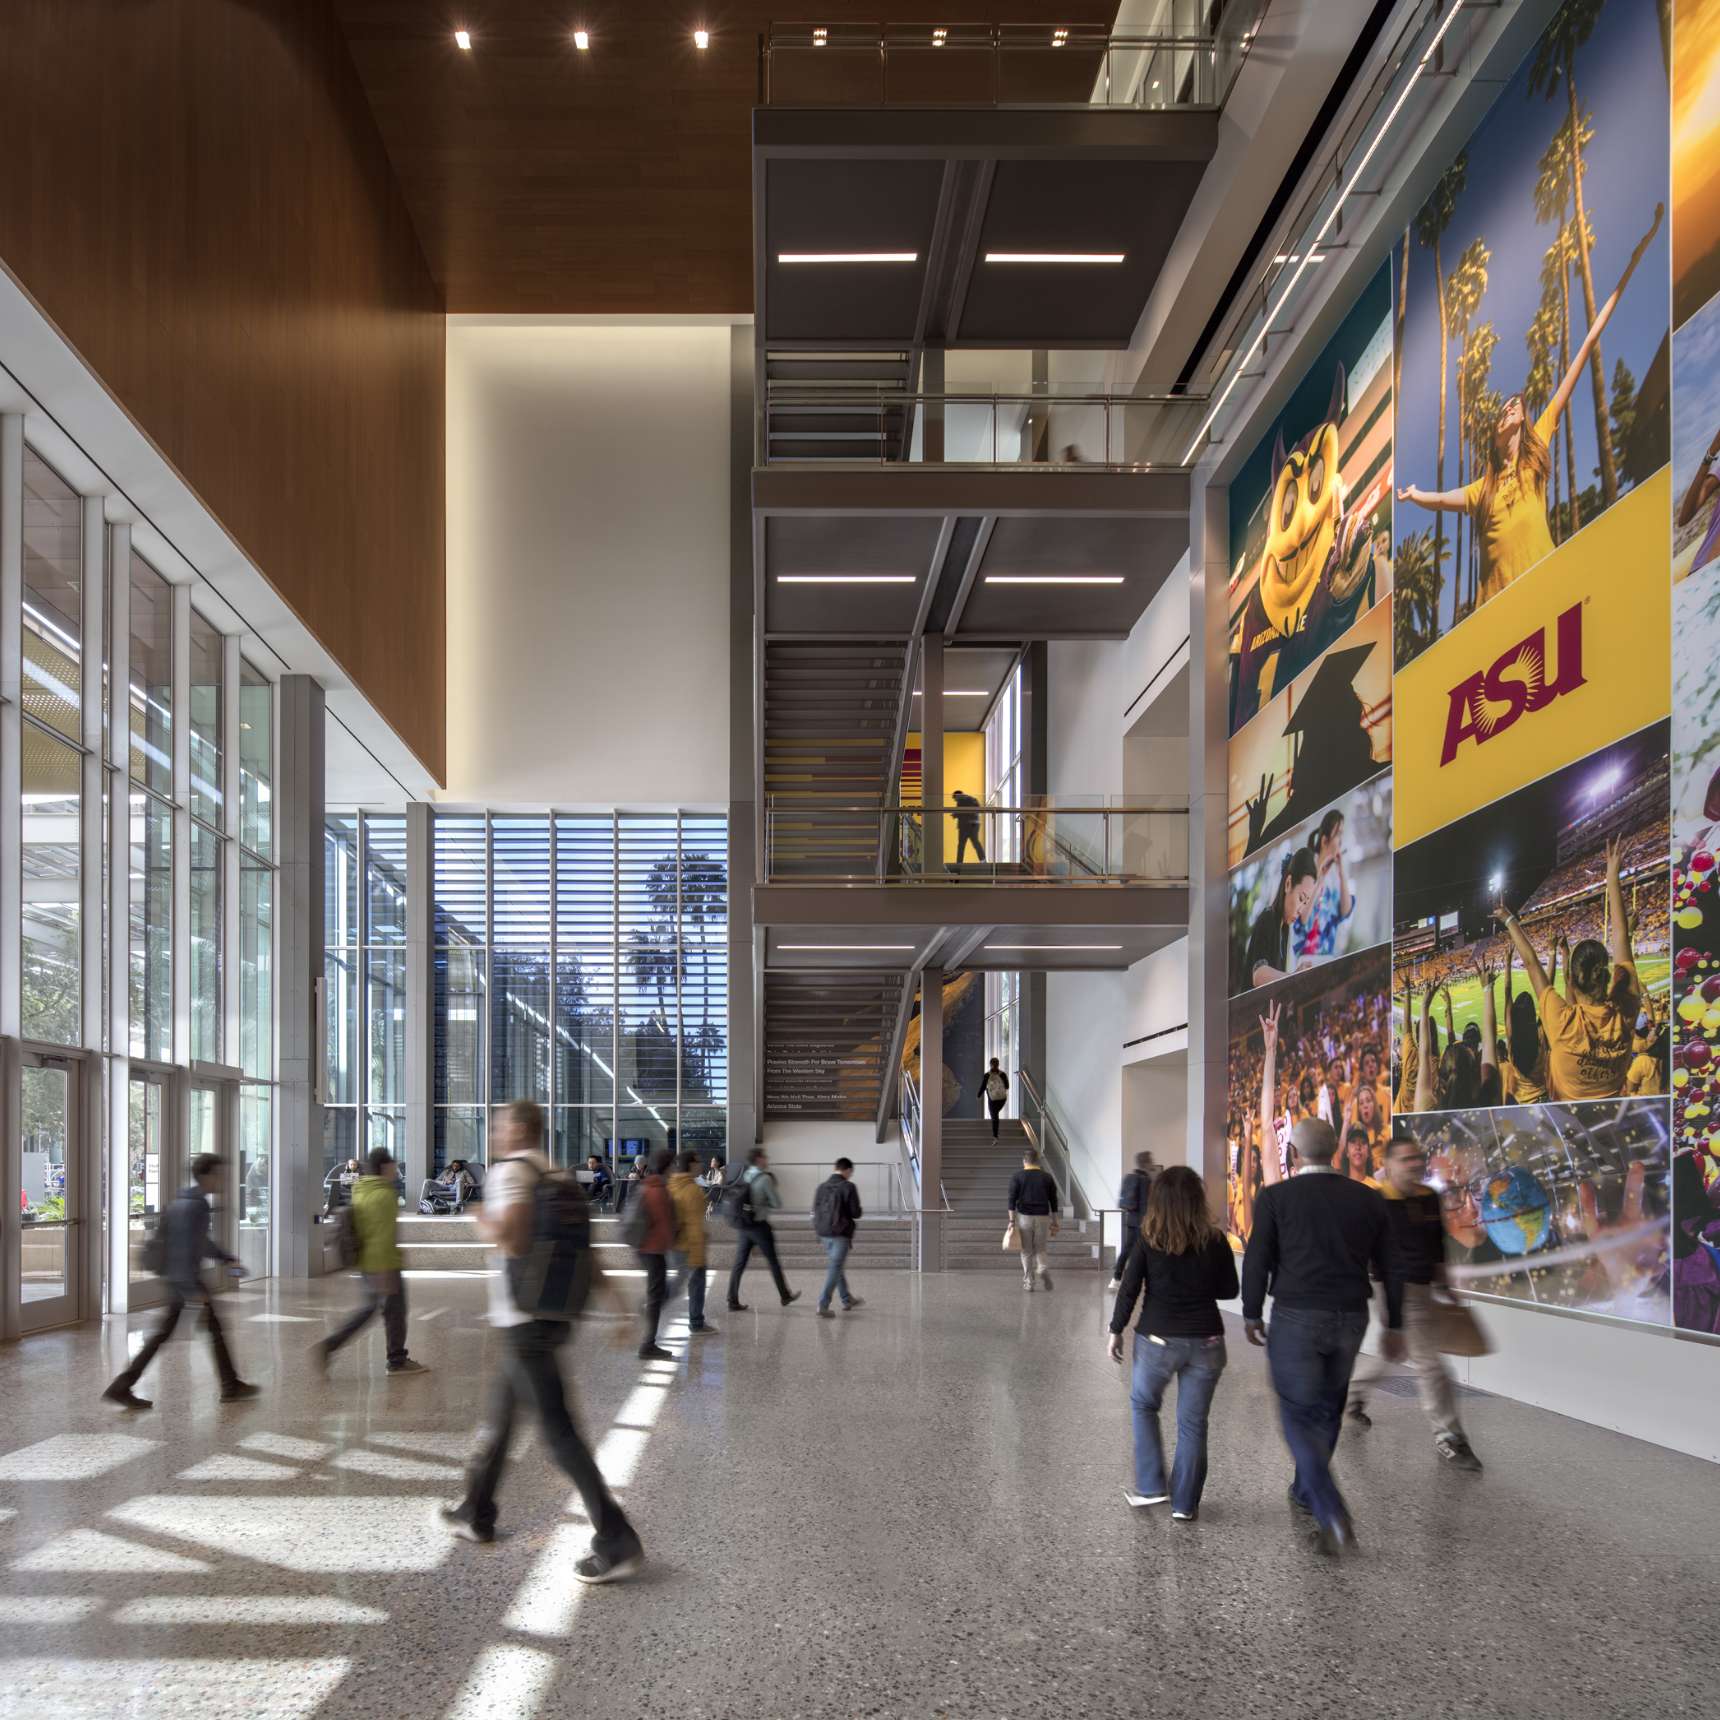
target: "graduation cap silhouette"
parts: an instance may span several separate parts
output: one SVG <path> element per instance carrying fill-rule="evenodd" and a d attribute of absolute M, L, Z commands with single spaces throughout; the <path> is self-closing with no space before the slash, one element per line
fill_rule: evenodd
<path fill-rule="evenodd" d="M 1295 826 L 1374 773 L 1378 767 L 1364 722 L 1365 706 L 1352 684 L 1376 646 L 1371 642 L 1327 651 L 1313 672 L 1313 676 L 1281 731 L 1285 737 L 1296 736 L 1295 758 L 1289 795 L 1277 816 L 1266 827 L 1260 840 L 1268 841 Z"/>

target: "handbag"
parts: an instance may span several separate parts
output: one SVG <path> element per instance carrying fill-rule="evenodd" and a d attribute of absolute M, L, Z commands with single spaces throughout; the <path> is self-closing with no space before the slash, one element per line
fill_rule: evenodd
<path fill-rule="evenodd" d="M 1009 1253 L 1019 1253 L 1021 1248 L 1020 1234 L 1016 1224 L 1013 1220 L 1006 1226 L 1001 1245 L 1002 1251 Z"/>
<path fill-rule="evenodd" d="M 1477 1357 L 1490 1354 L 1494 1347 L 1485 1329 L 1470 1307 L 1447 1294 L 1434 1293 L 1429 1300 L 1435 1346 L 1441 1353 L 1465 1357 Z"/>

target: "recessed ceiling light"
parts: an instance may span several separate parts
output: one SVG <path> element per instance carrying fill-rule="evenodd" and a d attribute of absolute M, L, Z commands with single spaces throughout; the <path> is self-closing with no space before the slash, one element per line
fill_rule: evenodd
<path fill-rule="evenodd" d="M 912 944 L 872 944 L 838 943 L 834 944 L 780 944 L 776 946 L 779 951 L 864 951 L 869 952 L 892 951 L 914 951 L 917 947 Z"/>
<path fill-rule="evenodd" d="M 990 693 L 984 689 L 945 689 L 943 694 L 945 698 L 970 697 L 989 697 Z M 923 696 L 923 689 L 915 688 L 912 696 L 919 697 Z"/>
<path fill-rule="evenodd" d="M 779 252 L 777 261 L 781 264 L 910 264 L 917 261 L 917 252 Z"/>
<path fill-rule="evenodd" d="M 1060 48 L 1066 44 L 1069 32 L 1064 26 L 1053 29 L 1051 45 L 1055 48 Z"/>
<path fill-rule="evenodd" d="M 1124 576 L 1057 575 L 1033 576 L 1016 576 L 993 575 L 984 577 L 984 583 L 1004 585 L 1089 586 L 1117 586 L 1124 584 Z"/>
<path fill-rule="evenodd" d="M 710 44 L 710 32 L 704 28 L 699 28 L 694 30 L 694 39 L 695 47 L 701 51 L 707 50 Z"/>
<path fill-rule="evenodd" d="M 813 27 L 812 34 L 813 46 L 820 48 L 827 44 L 828 36 L 827 27 Z"/>
<path fill-rule="evenodd" d="M 864 574 L 821 575 L 779 575 L 775 579 L 782 584 L 837 584 L 846 585 L 915 584 L 918 577 L 913 575 Z"/>
<path fill-rule="evenodd" d="M 1083 952 L 1120 952 L 1121 944 L 986 944 L 985 949 L 989 951 L 1004 952 L 1032 951 Z"/>
<path fill-rule="evenodd" d="M 472 44 L 471 37 L 468 31 L 462 28 L 454 31 L 454 39 L 458 48 L 464 51 L 470 51 Z"/>
<path fill-rule="evenodd" d="M 574 45 L 578 51 L 584 52 L 589 51 L 590 43 L 589 33 L 584 29 L 576 29 L 573 34 Z"/>
<path fill-rule="evenodd" d="M 1116 265 L 1125 262 L 1125 253 L 1027 252 L 987 252 L 984 259 L 989 264 Z"/>
<path fill-rule="evenodd" d="M 947 29 L 943 27 L 935 27 L 932 31 L 932 46 L 940 48 L 945 45 L 947 37 Z"/>

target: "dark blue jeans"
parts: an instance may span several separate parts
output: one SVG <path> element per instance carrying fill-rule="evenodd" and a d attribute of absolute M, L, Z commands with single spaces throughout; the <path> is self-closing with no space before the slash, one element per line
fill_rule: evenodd
<path fill-rule="evenodd" d="M 1134 1430 L 1135 1492 L 1153 1497 L 1167 1492 L 1158 1412 L 1172 1378 L 1178 1379 L 1176 1406 L 1177 1438 L 1170 1490 L 1173 1511 L 1193 1513 L 1199 1506 L 1207 1471 L 1207 1434 L 1210 1406 L 1227 1358 L 1224 1337 L 1156 1338 L 1137 1331 L 1135 1336 L 1131 1396 Z"/>
<path fill-rule="evenodd" d="M 846 1279 L 844 1266 L 852 1245 L 852 1238 L 844 1236 L 829 1236 L 820 1238 L 827 1257 L 828 1271 L 818 1303 L 820 1309 L 828 1308 L 834 1295 L 839 1294 L 845 1307 L 852 1305 L 853 1298 Z"/>
<path fill-rule="evenodd" d="M 1290 1495 L 1327 1529 L 1348 1521 L 1348 1512 L 1330 1469 L 1340 1432 L 1353 1368 L 1368 1325 L 1368 1311 L 1337 1312 L 1277 1306 L 1273 1311 L 1268 1334 L 1268 1360 L 1274 1388 L 1279 1399 L 1282 1429 L 1296 1468 Z"/>

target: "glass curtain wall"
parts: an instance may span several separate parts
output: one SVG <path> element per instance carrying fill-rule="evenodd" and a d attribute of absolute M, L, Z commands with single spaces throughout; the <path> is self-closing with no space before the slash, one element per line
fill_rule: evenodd
<path fill-rule="evenodd" d="M 272 1163 L 273 1001 L 273 687 L 194 606 L 141 554 L 103 527 L 98 543 L 86 539 L 87 498 L 34 448 L 25 447 L 19 488 L 0 496 L 0 514 L 19 522 L 22 554 L 19 594 L 20 700 L 5 720 L 16 724 L 21 769 L 16 844 L 0 854 L 0 871 L 19 879 L 22 902 L 17 934 L 18 1030 L 26 1043 L 137 1060 L 130 1073 L 101 1064 L 101 1083 L 129 1081 L 133 1126 L 118 1128 L 106 1102 L 77 1107 L 79 1139 L 99 1147 L 103 1179 L 128 1190 L 139 1222 L 168 1196 L 175 1063 L 237 1064 L 244 1074 L 236 1182 L 243 1193 L 240 1223 L 262 1233 L 247 1258 L 266 1271 Z M 109 1210 L 99 1185 L 82 1194 L 84 1224 L 104 1228 Z M 13 1092 L 25 1133 L 47 1126 L 32 1117 L 34 1082 Z M 49 1211 L 53 1194 L 13 1190 L 28 1221 Z M 127 1000 L 117 1042 L 110 1042 L 109 976 Z M 117 659 L 126 669 L 118 714 L 108 711 L 109 666 Z M 234 715 L 238 715 L 240 800 L 229 793 Z M 186 924 L 175 923 L 175 864 L 182 865 Z M 239 949 L 226 947 L 236 923 Z M 176 1018 L 189 1028 L 176 1043 Z M 119 617 L 120 638 L 104 624 Z"/>
<path fill-rule="evenodd" d="M 382 1146 L 400 1161 L 405 1151 L 405 1051 L 406 819 L 399 814 L 338 813 L 325 819 L 325 961 L 324 976 L 326 1055 L 324 1126 L 324 1176 Z"/>
<path fill-rule="evenodd" d="M 484 1159 L 489 1113 L 513 1099 L 550 1106 L 557 1162 L 579 1162 L 592 1153 L 623 1160 L 660 1143 L 725 1154 L 727 1090 L 727 823 L 721 815 L 669 814 L 437 815 L 433 831 L 433 1168 L 439 1173 L 452 1158 Z"/>
<path fill-rule="evenodd" d="M 987 1067 L 994 1056 L 1010 1076 L 1010 1091 L 1004 1114 L 1011 1117 L 1019 1116 L 1019 1043 L 1021 975 L 1018 971 L 987 971 L 984 975 L 985 998 L 984 1037 L 984 1055 Z"/>
<path fill-rule="evenodd" d="M 985 799 L 987 806 L 1018 809 L 1023 805 L 1022 666 L 1018 659 L 987 715 L 984 727 L 985 767 Z M 1020 819 L 1006 816 L 988 819 L 987 852 L 995 861 L 1019 861 Z"/>

